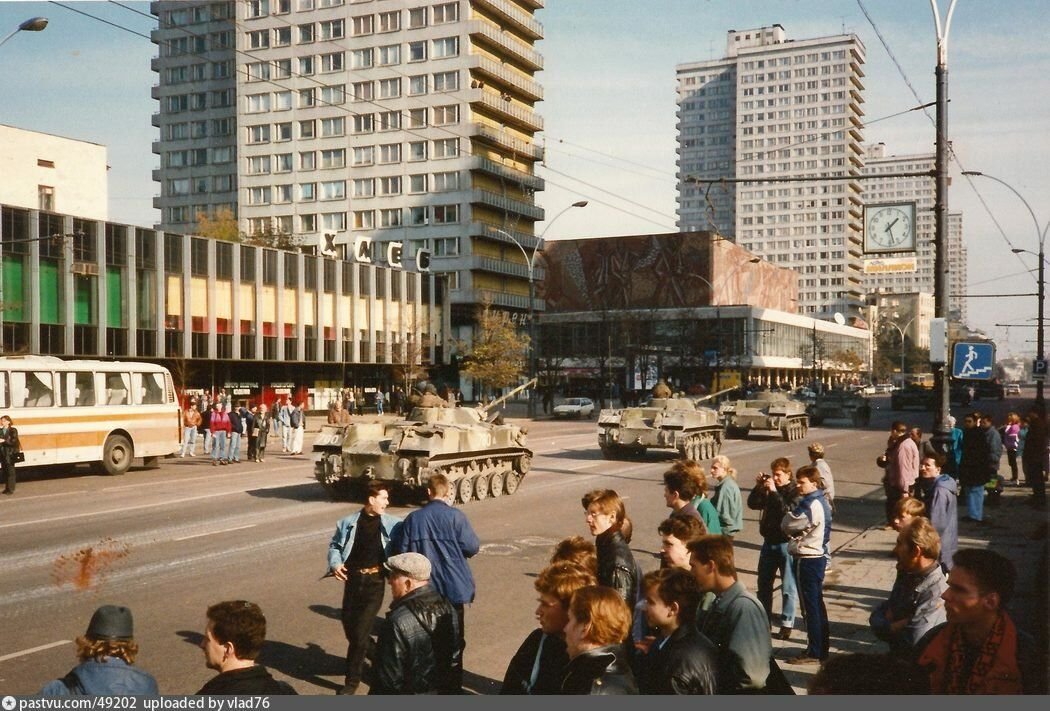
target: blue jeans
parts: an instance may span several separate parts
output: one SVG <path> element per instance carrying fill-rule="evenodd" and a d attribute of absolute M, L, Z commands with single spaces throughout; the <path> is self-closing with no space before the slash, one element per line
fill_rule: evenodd
<path fill-rule="evenodd" d="M 211 454 L 213 460 L 222 460 L 226 458 L 226 442 L 227 438 L 226 431 L 221 431 L 214 432 L 212 436 L 212 450 Z"/>
<path fill-rule="evenodd" d="M 796 559 L 796 572 L 798 588 L 807 630 L 807 644 L 806 655 L 824 661 L 829 656 L 830 642 L 830 630 L 826 608 L 823 596 L 823 585 L 827 561 L 824 556 L 818 557 L 805 557 Z"/>
<path fill-rule="evenodd" d="M 241 438 L 242 434 L 238 432 L 234 432 L 230 434 L 228 453 L 226 457 L 228 461 L 240 461 Z"/>
<path fill-rule="evenodd" d="M 964 486 L 963 490 L 966 501 L 968 514 L 969 518 L 979 521 L 983 519 L 983 506 L 985 494 L 985 488 L 983 484 L 974 486 Z"/>
<path fill-rule="evenodd" d="M 769 620 L 773 619 L 772 605 L 774 581 L 778 572 L 781 578 L 781 627 L 793 628 L 795 618 L 798 595 L 791 557 L 787 549 L 787 543 L 776 544 L 764 542 L 761 548 L 758 566 L 757 597 L 765 609 Z"/>
<path fill-rule="evenodd" d="M 194 453 L 197 435 L 197 428 L 194 426 L 188 426 L 184 428 L 183 439 L 184 439 L 181 456 L 184 457 L 188 454 L 193 457 Z"/>

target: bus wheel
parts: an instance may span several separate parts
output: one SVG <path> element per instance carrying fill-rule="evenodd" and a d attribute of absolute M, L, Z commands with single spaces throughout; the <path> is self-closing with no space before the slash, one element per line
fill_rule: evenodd
<path fill-rule="evenodd" d="M 129 469 L 133 458 L 133 449 L 130 441 L 124 435 L 112 435 L 107 439 L 104 447 L 102 465 L 108 475 L 122 475 Z"/>

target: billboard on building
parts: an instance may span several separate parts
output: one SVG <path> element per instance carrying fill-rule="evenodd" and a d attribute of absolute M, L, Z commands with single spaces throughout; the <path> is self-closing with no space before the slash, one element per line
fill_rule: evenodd
<path fill-rule="evenodd" d="M 917 259 L 914 255 L 910 257 L 882 258 L 865 259 L 863 263 L 863 270 L 865 274 L 911 273 L 917 271 Z"/>

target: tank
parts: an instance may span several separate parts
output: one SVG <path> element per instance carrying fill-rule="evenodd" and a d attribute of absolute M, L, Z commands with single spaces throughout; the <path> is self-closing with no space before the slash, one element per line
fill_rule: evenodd
<path fill-rule="evenodd" d="M 533 452 L 526 447 L 527 429 L 504 423 L 495 408 L 522 387 L 484 408 L 433 406 L 415 406 L 407 419 L 392 421 L 375 420 L 354 422 L 348 425 L 323 425 L 313 447 L 314 474 L 334 499 L 358 499 L 369 482 L 375 480 L 390 482 L 398 492 L 411 497 L 424 497 L 428 478 L 437 473 L 444 473 L 450 481 L 449 503 L 461 503 L 515 493 L 530 468 Z"/>
<path fill-rule="evenodd" d="M 867 399 L 858 393 L 854 393 L 843 390 L 831 390 L 819 394 L 814 403 L 808 406 L 807 410 L 812 424 L 818 426 L 831 419 L 849 420 L 853 426 L 866 426 L 871 420 L 871 406 Z"/>
<path fill-rule="evenodd" d="M 644 406 L 619 409 L 602 409 L 598 419 L 598 442 L 604 457 L 611 458 L 644 454 L 647 449 L 676 450 L 685 458 L 699 460 L 713 458 L 720 450 L 724 432 L 716 410 L 697 405 L 692 399 L 681 397 L 653 397 Z"/>
<path fill-rule="evenodd" d="M 726 436 L 746 438 L 751 431 L 780 431 L 784 441 L 793 441 L 803 439 L 807 434 L 809 422 L 805 403 L 781 392 L 760 391 L 752 394 L 745 399 L 727 400 L 720 405 L 719 414 L 726 431 Z"/>

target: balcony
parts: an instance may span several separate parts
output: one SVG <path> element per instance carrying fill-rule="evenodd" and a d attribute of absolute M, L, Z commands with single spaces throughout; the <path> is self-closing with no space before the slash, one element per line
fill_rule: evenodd
<path fill-rule="evenodd" d="M 473 271 L 482 271 L 502 275 L 516 277 L 527 280 L 529 275 L 527 265 L 489 257 L 473 256 L 468 263 L 468 268 Z M 543 267 L 538 264 L 534 267 L 533 279 L 538 282 L 544 280 L 545 274 Z"/>
<path fill-rule="evenodd" d="M 471 136 L 488 142 L 517 154 L 521 157 L 538 161 L 543 159 L 543 147 L 508 135 L 506 132 L 480 123 L 473 123 L 471 130 Z"/>
<path fill-rule="evenodd" d="M 474 156 L 470 163 L 470 169 L 488 174 L 504 180 L 509 180 L 522 187 L 537 191 L 545 190 L 545 180 L 540 177 L 480 156 Z"/>
<path fill-rule="evenodd" d="M 496 114 L 498 119 L 503 123 L 512 125 L 520 129 L 531 132 L 542 131 L 544 126 L 543 118 L 530 109 L 515 105 L 511 101 L 502 99 L 495 93 L 480 89 L 478 98 L 471 98 L 471 104 L 480 104 L 490 111 Z"/>
<path fill-rule="evenodd" d="M 529 307 L 529 298 L 525 295 L 513 294 L 486 289 L 465 289 L 450 291 L 450 301 L 454 304 L 479 304 L 488 301 L 494 306 L 510 308 L 526 311 Z M 538 298 L 534 302 L 534 308 L 538 311 L 544 310 L 544 301 Z"/>
<path fill-rule="evenodd" d="M 532 203 L 506 197 L 489 191 L 476 189 L 472 191 L 471 203 L 486 205 L 502 211 L 515 213 L 537 221 L 544 220 L 544 210 Z"/>
<path fill-rule="evenodd" d="M 474 5 L 493 14 L 497 18 L 513 25 L 515 29 L 535 40 L 543 39 L 543 26 L 530 15 L 506 0 L 475 0 Z"/>
<path fill-rule="evenodd" d="M 477 41 L 481 41 L 505 53 L 512 55 L 514 59 L 534 71 L 542 70 L 544 63 L 543 56 L 531 47 L 512 36 L 503 32 L 498 28 L 483 20 L 471 20 L 468 25 L 468 33 Z"/>
<path fill-rule="evenodd" d="M 471 223 L 471 229 L 470 234 L 475 235 L 481 235 L 488 239 L 498 241 L 509 244 L 519 244 L 526 250 L 534 250 L 539 243 L 538 237 L 532 234 L 510 229 L 496 228 L 498 227 L 485 223 L 476 221 Z M 507 234 L 513 235 L 514 240 L 507 236 Z"/>
<path fill-rule="evenodd" d="M 495 61 L 483 56 L 471 55 L 470 60 L 470 66 L 482 76 L 496 83 L 518 92 L 528 101 L 539 101 L 543 99 L 543 88 L 539 83 Z"/>

